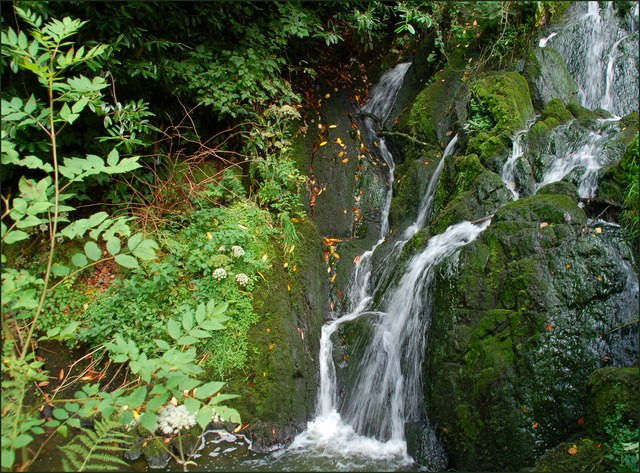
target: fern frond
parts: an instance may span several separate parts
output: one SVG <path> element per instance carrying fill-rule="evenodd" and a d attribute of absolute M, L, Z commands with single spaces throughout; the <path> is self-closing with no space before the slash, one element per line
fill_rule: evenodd
<path fill-rule="evenodd" d="M 83 429 L 67 445 L 60 447 L 63 453 L 63 465 L 66 471 L 117 471 L 121 465 L 129 465 L 119 456 L 131 445 L 131 436 L 117 429 L 121 427 L 117 421 L 107 420 L 96 420 L 94 425 L 96 430 Z"/>

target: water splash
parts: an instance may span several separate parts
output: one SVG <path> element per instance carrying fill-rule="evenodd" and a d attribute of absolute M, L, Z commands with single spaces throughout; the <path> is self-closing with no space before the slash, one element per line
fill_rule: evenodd
<path fill-rule="evenodd" d="M 537 116 L 528 122 L 524 129 L 521 130 L 516 133 L 513 139 L 512 150 L 510 156 L 503 166 L 501 173 L 502 180 L 513 195 L 513 200 L 519 200 L 519 192 L 517 191 L 516 176 L 515 178 L 516 167 L 519 159 L 524 155 L 525 149 L 523 138 L 527 134 L 537 118 Z"/>

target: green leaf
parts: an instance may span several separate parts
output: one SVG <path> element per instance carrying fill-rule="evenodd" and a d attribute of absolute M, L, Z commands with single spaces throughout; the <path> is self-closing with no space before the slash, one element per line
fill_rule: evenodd
<path fill-rule="evenodd" d="M 184 335 L 177 340 L 177 344 L 182 346 L 187 345 L 191 345 L 198 342 L 198 339 L 192 336 L 188 335 Z"/>
<path fill-rule="evenodd" d="M 2 449 L 0 453 L 1 457 L 1 464 L 2 468 L 6 469 L 10 469 L 13 465 L 15 461 L 15 454 L 14 450 Z"/>
<path fill-rule="evenodd" d="M 134 409 L 140 407 L 145 400 L 147 395 L 147 386 L 140 386 L 129 396 L 126 398 L 129 409 Z"/>
<path fill-rule="evenodd" d="M 170 345 L 165 341 L 160 339 L 156 339 L 155 341 L 159 348 L 163 351 L 167 351 L 170 349 Z"/>
<path fill-rule="evenodd" d="M 172 318 L 170 318 L 167 323 L 167 331 L 171 337 L 175 340 L 179 339 L 181 337 L 182 333 L 180 326 L 176 320 Z"/>
<path fill-rule="evenodd" d="M 152 398 L 148 401 L 146 406 L 147 412 L 154 412 L 165 404 L 170 395 L 168 392 L 163 395 L 161 395 Z"/>
<path fill-rule="evenodd" d="M 121 248 L 121 243 L 120 239 L 114 236 L 106 242 L 106 247 L 110 254 L 114 256 L 118 254 L 120 252 Z"/>
<path fill-rule="evenodd" d="M 29 237 L 29 236 L 26 232 L 19 230 L 12 230 L 12 231 L 4 235 L 4 243 L 6 244 L 10 244 L 30 238 Z"/>
<path fill-rule="evenodd" d="M 67 422 L 67 424 L 75 428 L 80 428 L 81 426 L 80 419 L 76 417 L 72 417 L 74 418 L 70 418 Z"/>
<path fill-rule="evenodd" d="M 156 258 L 156 254 L 155 251 L 159 248 L 155 241 L 146 239 L 139 243 L 132 251 L 135 256 L 140 259 L 145 260 L 151 260 Z"/>
<path fill-rule="evenodd" d="M 193 328 L 193 313 L 190 309 L 184 313 L 184 314 L 182 318 L 182 325 L 185 331 L 188 332 Z"/>
<path fill-rule="evenodd" d="M 144 236 L 143 234 L 139 232 L 130 237 L 127 243 L 128 248 L 133 252 L 136 248 L 141 242 L 143 240 Z"/>
<path fill-rule="evenodd" d="M 70 268 L 66 266 L 61 265 L 58 263 L 54 263 L 51 268 L 52 271 L 54 275 L 61 277 L 67 276 L 70 272 Z"/>
<path fill-rule="evenodd" d="M 157 415 L 153 412 L 146 411 L 140 418 L 140 422 L 143 427 L 152 432 L 154 431 L 157 425 Z"/>
<path fill-rule="evenodd" d="M 61 408 L 58 408 L 53 410 L 53 415 L 56 419 L 63 420 L 68 419 L 69 415 L 67 411 L 66 410 Z"/>
<path fill-rule="evenodd" d="M 12 445 L 13 449 L 19 449 L 27 445 L 33 441 L 34 439 L 31 435 L 27 434 L 20 434 L 14 441 Z"/>
<path fill-rule="evenodd" d="M 235 399 L 240 397 L 240 395 L 234 394 L 218 394 L 211 399 L 210 402 L 211 405 L 215 405 L 220 403 L 231 399 Z"/>
<path fill-rule="evenodd" d="M 221 382 L 210 382 L 196 388 L 195 397 L 199 399 L 203 399 L 213 395 L 219 391 L 223 387 L 225 383 Z"/>
<path fill-rule="evenodd" d="M 96 243 L 92 241 L 89 241 L 85 244 L 84 249 L 85 253 L 88 258 L 94 261 L 98 261 L 102 256 L 102 251 Z"/>
<path fill-rule="evenodd" d="M 210 406 L 203 406 L 199 411 L 196 417 L 196 420 L 199 426 L 204 430 L 209 423 L 211 422 L 213 413 L 213 408 Z"/>
<path fill-rule="evenodd" d="M 64 438 L 67 438 L 68 434 L 68 427 L 66 424 L 62 424 L 64 425 L 59 426 L 58 431 Z"/>
<path fill-rule="evenodd" d="M 109 154 L 107 158 L 107 164 L 110 166 L 115 166 L 118 164 L 119 158 L 119 153 L 117 149 L 118 148 L 114 148 Z"/>
<path fill-rule="evenodd" d="M 74 265 L 78 267 L 82 268 L 88 265 L 88 261 L 85 255 L 81 253 L 76 253 L 72 258 L 71 260 Z"/>
<path fill-rule="evenodd" d="M 219 406 L 221 405 L 215 407 L 215 410 L 220 417 L 222 417 L 225 421 L 235 423 L 241 423 L 241 419 L 239 414 L 237 410 L 226 406 Z"/>
<path fill-rule="evenodd" d="M 129 255 L 123 254 L 119 254 L 114 257 L 116 263 L 120 265 L 130 269 L 134 269 L 139 267 L 137 260 L 133 257 Z"/>
<path fill-rule="evenodd" d="M 187 397 L 184 402 L 184 404 L 190 414 L 194 414 L 197 412 L 201 405 L 200 401 L 196 399 L 191 397 Z"/>

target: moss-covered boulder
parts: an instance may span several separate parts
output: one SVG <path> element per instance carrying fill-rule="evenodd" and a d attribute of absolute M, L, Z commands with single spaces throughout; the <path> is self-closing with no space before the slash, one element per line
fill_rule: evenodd
<path fill-rule="evenodd" d="M 536 109 L 541 110 L 552 100 L 557 98 L 565 102 L 577 102 L 578 98 L 578 88 L 577 84 L 569 72 L 566 64 L 559 52 L 550 47 L 532 49 L 527 58 L 525 65 L 524 75 L 530 87 L 532 96 L 532 102 Z"/>
<path fill-rule="evenodd" d="M 458 53 L 442 70 L 435 74 L 432 83 L 418 94 L 405 122 L 403 117 L 401 120 L 400 129 L 407 132 L 419 140 L 429 143 L 435 144 L 444 139 L 446 130 L 444 126 L 446 116 L 452 112 L 454 100 L 462 84 L 460 80 L 464 67 L 464 61 Z"/>
<path fill-rule="evenodd" d="M 435 306 L 424 367 L 425 399 L 430 420 L 435 423 L 451 460 L 451 466 L 459 470 L 512 471 L 533 466 L 542 453 L 579 432 L 585 414 L 589 377 L 592 371 L 607 362 L 612 339 L 607 335 L 616 321 L 610 317 L 633 280 L 628 279 L 628 267 L 608 241 L 606 231 L 595 232 L 587 226 L 587 218 L 573 196 L 545 193 L 511 202 L 497 210 L 491 224 L 480 237 L 441 264 L 436 275 Z"/>
<path fill-rule="evenodd" d="M 563 442 L 551 449 L 542 456 L 537 463 L 533 471 L 540 472 L 579 472 L 583 471 L 598 472 L 615 471 L 615 466 L 605 455 L 605 451 L 600 443 L 587 438 L 581 439 L 574 441 Z"/>
<path fill-rule="evenodd" d="M 467 220 L 474 221 L 488 216 L 510 200 L 511 195 L 500 176 L 488 170 L 484 170 L 474 177 L 471 182 L 467 184 L 460 182 L 460 189 L 468 188 L 452 199 L 442 211 L 436 214 L 430 228 L 433 234 L 439 234 L 451 225 Z M 465 173 L 459 173 L 458 177 L 465 177 Z M 470 174 L 476 171 L 470 168 Z"/>
<path fill-rule="evenodd" d="M 319 351 L 320 329 L 324 320 L 323 308 L 327 297 L 327 284 L 323 261 L 323 247 L 315 225 L 307 220 L 296 225 L 301 240 L 296 254 L 295 271 L 293 261 L 285 269 L 284 259 L 275 261 L 271 269 L 263 274 L 264 278 L 253 293 L 253 307 L 261 315 L 260 319 L 250 330 L 246 372 L 235 372 L 227 382 L 228 391 L 241 395 L 233 404 L 245 422 L 253 423 L 250 433 L 255 450 L 269 450 L 273 445 L 287 443 L 302 429 L 313 414 L 317 387 L 317 358 Z M 287 254 L 286 261 L 293 257 Z"/>
<path fill-rule="evenodd" d="M 640 370 L 638 366 L 623 368 L 615 368 L 609 367 L 596 370 L 590 377 L 587 406 L 586 427 L 587 434 L 592 438 L 605 439 L 607 435 L 605 428 L 608 419 L 616 414 L 617 406 L 623 421 L 632 420 L 636 426 L 640 424 Z"/>
<path fill-rule="evenodd" d="M 571 183 L 564 181 L 558 181 L 553 183 L 548 184 L 540 188 L 537 193 L 538 195 L 547 194 L 565 195 L 577 204 L 579 200 L 579 197 L 577 189 L 575 185 Z"/>
<path fill-rule="evenodd" d="M 476 80 L 471 87 L 473 107 L 470 120 L 486 122 L 490 134 L 496 136 L 503 132 L 511 133 L 524 127 L 526 121 L 532 117 L 534 112 L 526 79 L 517 72 L 501 72 L 499 73 L 487 73 Z"/>

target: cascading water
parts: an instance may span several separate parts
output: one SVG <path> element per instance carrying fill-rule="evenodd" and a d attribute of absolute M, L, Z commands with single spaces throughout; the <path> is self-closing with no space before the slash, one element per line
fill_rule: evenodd
<path fill-rule="evenodd" d="M 535 118 L 530 121 L 525 128 L 517 132 L 513 138 L 512 151 L 510 156 L 503 166 L 501 174 L 502 179 L 512 194 L 514 200 L 518 200 L 519 194 L 516 188 L 516 177 L 515 177 L 517 162 L 524 154 L 524 147 L 523 138 L 535 121 Z"/>
<path fill-rule="evenodd" d="M 371 255 L 384 241 L 389 229 L 388 215 L 392 193 L 394 161 L 383 140 L 376 136 L 373 115 L 382 123 L 387 119 L 408 64 L 401 64 L 385 75 L 372 91 L 371 98 L 363 111 L 368 113 L 364 121 L 365 139 L 378 142 L 378 149 L 389 170 L 389 190 L 383 207 L 380 238 L 371 249 L 359 257 L 349 295 L 352 311 L 326 324 L 322 329 L 320 357 L 320 383 L 316 417 L 294 441 L 287 452 L 309 451 L 329 453 L 343 458 L 358 457 L 373 459 L 393 459 L 402 463 L 410 463 L 404 436 L 405 423 L 420 417 L 421 389 L 421 361 L 424 351 L 425 335 L 429 325 L 431 307 L 426 296 L 433 277 L 432 268 L 450 254 L 477 237 L 489 223 L 477 226 L 464 222 L 431 239 L 424 251 L 409 261 L 399 282 L 387 291 L 379 308 L 372 307 L 375 294 L 371 287 Z M 343 399 L 338 399 L 336 373 L 332 355 L 333 347 L 332 336 L 342 325 L 362 317 L 368 317 L 373 325 L 373 337 L 357 369 L 359 374 Z M 390 255 L 394 261 L 404 245 L 424 224 L 431 210 L 436 187 L 445 157 L 454 151 L 457 135 L 449 144 L 423 196 L 416 221 L 402 234 L 401 246 L 396 243 Z"/>
<path fill-rule="evenodd" d="M 614 7 L 614 2 L 603 2 L 604 6 L 600 7 L 599 2 L 577 2 L 570 8 L 575 9 L 574 19 L 557 31 L 557 36 L 551 44 L 565 59 L 569 71 L 579 85 L 581 104 L 590 109 L 602 108 L 617 116 L 622 116 L 638 109 L 638 66 L 637 5 L 627 13 L 628 20 L 620 19 Z"/>

